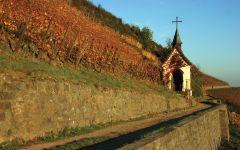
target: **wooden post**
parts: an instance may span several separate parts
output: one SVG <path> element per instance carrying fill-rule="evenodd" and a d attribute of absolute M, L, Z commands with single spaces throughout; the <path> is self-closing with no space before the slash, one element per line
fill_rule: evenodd
<path fill-rule="evenodd" d="M 56 55 L 55 53 L 56 57 L 59 53 L 60 48 L 61 49 L 65 42 L 66 36 L 68 32 L 69 28 L 69 26 L 68 26 L 66 31 L 65 32 L 62 40 L 58 49 L 57 50 Z"/>
<path fill-rule="evenodd" d="M 78 44 L 80 33 L 81 35 L 80 30 L 78 30 L 74 41 L 72 46 L 68 54 L 67 59 L 70 59 L 72 52 L 74 48 L 77 44 Z"/>
<path fill-rule="evenodd" d="M 88 34 L 82 43 L 79 49 L 79 51 L 83 50 L 88 40 Z M 79 64 L 82 58 L 82 56 L 79 56 L 77 59 L 76 65 L 80 65 Z"/>

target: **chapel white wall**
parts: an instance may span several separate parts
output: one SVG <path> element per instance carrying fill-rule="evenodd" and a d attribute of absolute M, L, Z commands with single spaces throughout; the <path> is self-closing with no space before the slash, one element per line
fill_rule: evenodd
<path fill-rule="evenodd" d="M 191 88 L 191 67 L 190 66 L 187 66 L 179 68 L 183 71 L 183 87 L 182 91 L 190 90 Z"/>

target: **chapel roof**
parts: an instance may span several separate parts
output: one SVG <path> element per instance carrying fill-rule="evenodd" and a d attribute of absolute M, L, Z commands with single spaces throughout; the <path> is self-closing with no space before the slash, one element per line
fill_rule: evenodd
<path fill-rule="evenodd" d="M 172 47 L 181 46 L 182 43 L 179 32 L 178 33 L 178 29 L 176 29 L 174 37 L 172 44 Z"/>

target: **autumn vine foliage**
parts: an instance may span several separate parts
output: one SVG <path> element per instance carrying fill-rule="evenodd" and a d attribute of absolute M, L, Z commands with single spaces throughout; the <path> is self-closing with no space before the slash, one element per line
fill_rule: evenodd
<path fill-rule="evenodd" d="M 120 35 L 115 32 L 111 29 L 103 26 L 97 23 L 93 22 L 76 9 L 67 4 L 67 0 L 0 0 L 0 24 L 2 29 L 12 34 L 23 43 L 33 43 L 37 48 L 36 57 L 41 58 L 46 56 L 51 60 L 55 60 L 64 63 L 71 63 L 77 65 L 81 64 L 87 67 L 89 67 L 99 72 L 122 73 L 127 73 L 136 78 L 156 82 L 160 82 L 160 67 L 159 67 L 144 59 L 140 53 L 134 50 L 129 46 L 121 42 Z"/>

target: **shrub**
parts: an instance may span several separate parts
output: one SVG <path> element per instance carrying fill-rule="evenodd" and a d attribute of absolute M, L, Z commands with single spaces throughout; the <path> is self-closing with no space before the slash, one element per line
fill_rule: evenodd
<path fill-rule="evenodd" d="M 197 76 L 193 76 L 192 78 L 192 82 L 191 80 L 192 84 L 193 96 L 195 97 L 199 97 L 203 95 L 202 90 L 202 84 L 200 79 L 201 78 Z"/>
<path fill-rule="evenodd" d="M 1 14 L 2 26 L 16 35 L 20 29 L 21 32 L 20 37 L 22 37 L 21 43 L 30 43 L 27 49 L 35 56 L 48 56 L 52 60 L 59 60 L 62 62 L 70 62 L 76 65 L 83 65 L 88 68 L 91 68 L 99 72 L 105 72 L 117 74 L 127 72 L 135 78 L 155 82 L 160 82 L 160 68 L 157 66 L 145 60 L 141 54 L 128 45 L 122 43 L 119 39 L 119 35 L 112 31 L 107 27 L 102 26 L 91 21 L 72 7 L 71 7 L 64 1 L 54 0 L 45 2 L 40 0 L 29 1 L 29 0 L 11 0 L 7 1 L 4 7 L 0 2 L 0 7 L 4 9 L 5 15 Z M 100 18 L 104 14 L 111 17 L 111 15 L 103 9 L 98 9 L 97 7 L 93 7 L 90 11 L 101 11 L 105 13 L 101 14 L 98 14 Z M 145 27 L 146 33 L 146 40 L 152 37 L 149 30 Z M 127 25 L 125 31 L 131 31 L 131 26 Z M 128 69 L 135 65 L 135 70 Z M 116 22 L 121 23 L 121 19 Z M 109 22 L 113 22 L 110 18 Z M 16 48 L 12 48 L 14 52 Z M 24 26 L 21 23 L 24 22 Z M 22 25 L 23 27 L 19 28 Z"/>

